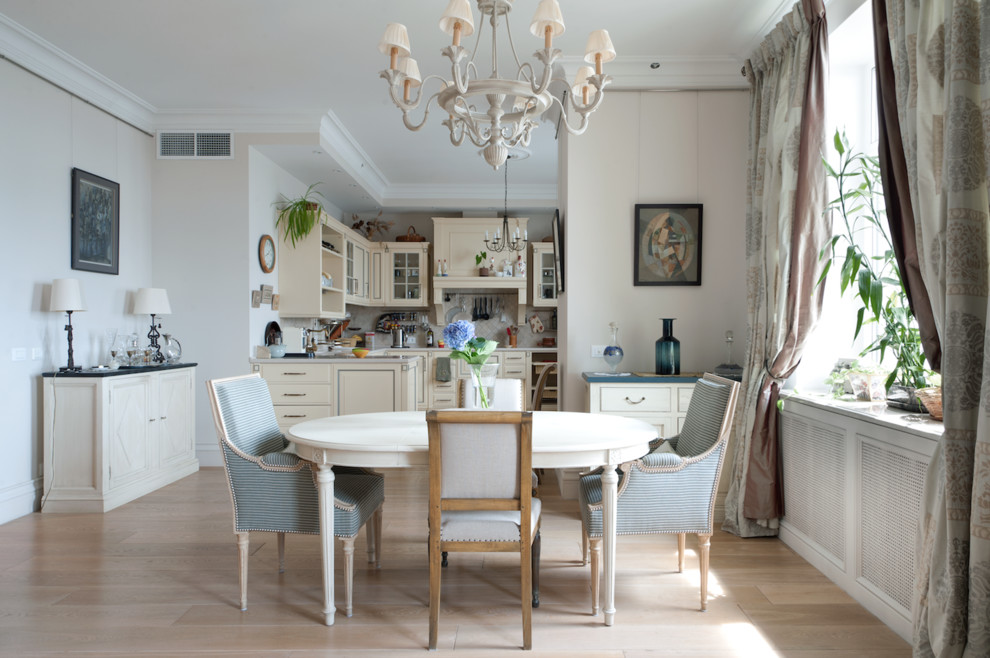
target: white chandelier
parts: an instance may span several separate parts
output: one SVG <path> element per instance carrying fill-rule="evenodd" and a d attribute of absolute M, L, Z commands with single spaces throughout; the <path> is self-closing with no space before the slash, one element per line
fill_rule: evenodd
<path fill-rule="evenodd" d="M 441 51 L 451 61 L 451 80 L 434 75 L 421 79 L 417 62 L 410 57 L 409 39 L 404 25 L 390 22 L 379 45 L 380 52 L 389 56 L 389 68 L 379 74 L 388 81 L 391 98 L 402 112 L 404 125 L 410 130 L 417 131 L 425 124 L 433 101 L 449 115 L 443 124 L 449 128 L 451 142 L 458 147 L 466 137 L 482 150 L 485 160 L 496 169 L 505 162 L 511 147 L 528 146 L 532 131 L 541 116 L 555 103 L 561 108 L 562 122 L 568 132 L 577 136 L 586 130 L 589 115 L 597 109 L 603 98 L 603 88 L 611 82 L 611 77 L 603 74 L 602 64 L 614 59 L 616 54 L 606 30 L 592 32 L 587 42 L 585 60 L 596 68 L 580 67 L 571 89 L 570 100 L 566 106 L 548 90 L 552 81 L 567 86 L 566 80 L 552 77 L 552 68 L 562 53 L 552 47 L 552 38 L 564 33 L 564 25 L 558 0 L 541 0 L 530 26 L 532 35 L 544 38 L 544 48 L 533 55 L 544 67 L 539 75 L 529 62 L 519 64 L 506 18 L 507 42 L 516 66 L 514 78 L 501 77 L 498 66 L 497 26 L 512 8 L 512 0 L 477 0 L 478 9 L 491 25 L 492 71 L 486 79 L 481 77 L 473 59 L 480 48 L 481 32 L 473 53 L 460 45 L 461 39 L 474 33 L 475 26 L 469 0 L 450 0 L 439 22 L 440 30 L 452 36 L 452 44 Z M 419 89 L 415 98 L 411 98 L 412 89 L 423 85 L 434 78 L 440 81 L 440 89 L 426 100 L 422 120 L 418 124 L 410 121 L 410 113 L 418 108 L 424 97 L 423 89 Z M 571 120 L 576 114 L 579 118 L 573 126 Z"/>

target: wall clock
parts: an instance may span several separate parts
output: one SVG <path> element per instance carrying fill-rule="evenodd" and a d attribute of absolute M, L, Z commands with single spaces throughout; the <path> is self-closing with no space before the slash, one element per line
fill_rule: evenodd
<path fill-rule="evenodd" d="M 266 234 L 261 237 L 259 244 L 259 260 L 261 268 L 265 273 L 271 273 L 274 269 L 276 258 L 275 245 L 272 237 Z"/>

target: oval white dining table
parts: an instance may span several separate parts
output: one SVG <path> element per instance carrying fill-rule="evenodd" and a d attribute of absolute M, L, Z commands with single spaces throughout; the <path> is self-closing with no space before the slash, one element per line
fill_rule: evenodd
<path fill-rule="evenodd" d="M 305 421 L 289 428 L 289 437 L 300 457 L 316 464 L 321 524 L 321 537 L 326 625 L 334 624 L 333 481 L 332 465 L 378 468 L 397 468 L 428 465 L 428 437 L 425 411 L 409 411 L 346 415 Z M 642 421 L 624 417 L 576 412 L 533 411 L 533 447 L 532 464 L 534 468 L 579 468 L 607 466 L 602 473 L 603 497 L 605 595 L 603 608 L 605 625 L 614 623 L 615 523 L 618 478 L 614 467 L 623 462 L 638 458 L 647 452 L 649 442 L 658 436 L 656 428 Z"/>

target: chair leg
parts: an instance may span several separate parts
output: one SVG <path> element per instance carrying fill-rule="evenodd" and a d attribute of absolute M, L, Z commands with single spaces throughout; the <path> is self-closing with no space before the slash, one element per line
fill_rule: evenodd
<path fill-rule="evenodd" d="M 445 551 L 441 553 L 441 566 L 445 568 L 446 567 L 448 566 L 448 553 Z"/>
<path fill-rule="evenodd" d="M 375 541 L 376 533 L 376 529 L 374 524 L 375 512 L 372 516 L 366 523 L 365 526 L 368 560 L 369 564 L 375 563 L 376 557 L 376 545 Z"/>
<path fill-rule="evenodd" d="M 532 543 L 528 550 L 524 547 L 520 552 L 521 568 L 521 591 L 523 638 L 523 649 L 529 651 L 532 647 L 532 634 L 533 582 L 533 574 L 534 564 L 532 558 Z"/>
<path fill-rule="evenodd" d="M 278 559 L 279 567 L 279 573 L 285 573 L 285 532 L 278 532 L 277 535 Z"/>
<path fill-rule="evenodd" d="M 594 538 L 589 538 L 590 550 L 592 606 L 592 612 L 593 616 L 598 616 L 600 609 L 599 605 L 600 583 L 600 568 L 602 548 L 602 537 L 596 537 Z"/>
<path fill-rule="evenodd" d="M 240 611 L 247 611 L 247 581 L 249 538 L 249 532 L 238 532 L 236 534 L 239 556 L 239 573 L 240 595 Z"/>
<path fill-rule="evenodd" d="M 589 561 L 589 539 L 586 530 L 582 527 L 582 566 L 587 566 Z"/>
<path fill-rule="evenodd" d="M 686 533 L 680 533 L 677 535 L 678 545 L 678 573 L 682 573 L 684 568 L 684 561 L 686 542 Z"/>
<path fill-rule="evenodd" d="M 353 578 L 354 548 L 356 535 L 351 537 L 342 537 L 341 540 L 345 561 L 345 613 L 347 617 L 351 617 L 353 613 Z"/>
<path fill-rule="evenodd" d="M 379 506 L 374 515 L 373 520 L 375 527 L 375 560 L 376 568 L 381 568 L 382 542 L 383 514 L 383 510 L 381 506 Z"/>
<path fill-rule="evenodd" d="M 711 534 L 698 534 L 700 573 L 700 587 L 701 611 L 707 611 L 707 598 L 708 582 L 709 560 L 710 542 Z"/>
<path fill-rule="evenodd" d="M 541 533 L 537 532 L 532 543 L 532 608 L 538 608 L 540 604 L 539 595 L 539 576 L 540 566 L 541 544 Z"/>
<path fill-rule="evenodd" d="M 439 543 L 431 538 L 429 546 L 429 557 L 430 565 L 429 576 L 430 580 L 429 591 L 429 650 L 437 650 L 441 579 L 441 571 Z"/>

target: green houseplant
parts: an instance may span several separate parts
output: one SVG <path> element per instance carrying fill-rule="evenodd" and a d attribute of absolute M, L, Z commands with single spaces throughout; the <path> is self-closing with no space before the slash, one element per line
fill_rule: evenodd
<path fill-rule="evenodd" d="M 486 251 L 482 251 L 475 255 L 476 264 L 479 268 L 479 276 L 486 277 L 484 276 L 489 276 L 489 272 L 487 260 L 488 256 Z"/>
<path fill-rule="evenodd" d="M 823 284 L 834 263 L 839 269 L 840 297 L 850 292 L 858 303 L 854 338 L 858 337 L 863 327 L 873 323 L 878 325 L 878 336 L 860 352 L 860 357 L 878 351 L 881 363 L 888 349 L 894 358 L 894 364 L 885 381 L 885 389 L 897 384 L 910 389 L 925 387 L 931 371 L 926 368 L 919 330 L 910 309 L 890 237 L 883 201 L 882 186 L 878 158 L 851 150 L 845 134 L 835 131 L 834 147 L 839 157 L 837 167 L 824 163 L 827 176 L 835 182 L 839 194 L 826 205 L 826 215 L 835 218 L 834 236 L 818 256 L 825 263 L 818 285 Z M 871 232 L 879 236 L 881 246 L 879 255 L 868 254 L 862 246 Z"/>
<path fill-rule="evenodd" d="M 315 191 L 316 186 L 322 183 L 313 183 L 302 196 L 291 199 L 281 195 L 281 199 L 272 204 L 280 206 L 276 222 L 276 227 L 281 228 L 284 234 L 283 241 L 291 240 L 294 247 L 297 241 L 304 239 L 311 231 L 317 222 L 321 211 L 323 207 L 317 198 L 323 198 L 321 194 Z"/>

